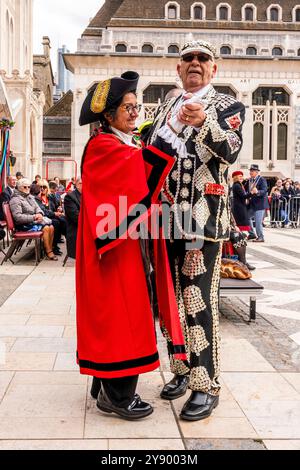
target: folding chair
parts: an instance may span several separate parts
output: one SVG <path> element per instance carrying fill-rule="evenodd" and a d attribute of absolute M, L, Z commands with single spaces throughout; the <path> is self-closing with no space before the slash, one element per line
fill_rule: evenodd
<path fill-rule="evenodd" d="M 36 267 L 41 260 L 41 243 L 43 236 L 43 232 L 16 232 L 15 226 L 9 204 L 5 203 L 3 206 L 3 211 L 5 219 L 7 225 L 7 229 L 10 234 L 12 241 L 11 245 L 8 250 L 1 264 L 2 265 L 9 260 L 14 264 L 14 263 L 11 259 L 13 255 L 18 253 L 26 241 L 35 241 L 35 251 Z"/>

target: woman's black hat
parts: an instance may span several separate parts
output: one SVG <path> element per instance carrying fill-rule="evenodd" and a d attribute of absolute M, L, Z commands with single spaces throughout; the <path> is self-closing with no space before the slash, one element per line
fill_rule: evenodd
<path fill-rule="evenodd" d="M 136 91 L 137 89 L 139 78 L 139 74 L 129 70 L 119 77 L 115 77 L 101 82 L 94 85 L 89 92 L 83 104 L 79 121 L 80 126 L 90 124 L 99 121 L 102 113 L 106 110 L 109 109 L 122 98 L 125 94 Z"/>

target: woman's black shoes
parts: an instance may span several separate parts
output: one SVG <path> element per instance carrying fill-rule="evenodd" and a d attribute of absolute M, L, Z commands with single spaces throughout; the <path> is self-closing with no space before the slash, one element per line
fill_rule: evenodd
<path fill-rule="evenodd" d="M 91 394 L 92 398 L 96 400 L 97 399 L 101 389 L 101 379 L 95 378 L 94 376 L 93 381 L 93 382 L 91 390 Z"/>
<path fill-rule="evenodd" d="M 189 382 L 189 378 L 186 376 L 179 375 L 175 375 L 173 379 L 167 384 L 166 384 L 161 393 L 161 398 L 165 400 L 169 400 L 170 401 L 175 400 L 185 395 L 187 391 Z"/>
<path fill-rule="evenodd" d="M 97 406 L 99 410 L 105 413 L 114 413 L 122 418 L 130 421 L 139 420 L 147 417 L 151 415 L 154 411 L 151 405 L 142 401 L 139 395 L 135 395 L 133 401 L 126 407 L 119 407 L 113 404 L 105 393 L 102 388 L 98 397 Z"/>

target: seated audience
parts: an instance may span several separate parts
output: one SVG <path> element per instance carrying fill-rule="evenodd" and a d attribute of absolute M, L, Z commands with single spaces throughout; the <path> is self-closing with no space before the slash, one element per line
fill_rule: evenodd
<path fill-rule="evenodd" d="M 30 193 L 30 181 L 26 179 L 22 179 L 17 182 L 17 187 L 9 203 L 15 225 L 17 231 L 27 232 L 36 231 L 43 231 L 43 238 L 46 254 L 46 259 L 52 261 L 57 261 L 58 259 L 53 252 L 54 226 L 48 224 L 48 219 L 45 220 L 43 211 L 39 207 L 34 198 Z"/>

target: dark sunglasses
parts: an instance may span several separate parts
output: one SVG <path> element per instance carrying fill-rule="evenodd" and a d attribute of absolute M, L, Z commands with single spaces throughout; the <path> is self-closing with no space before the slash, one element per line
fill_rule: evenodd
<path fill-rule="evenodd" d="M 49 188 L 46 186 L 41 186 L 41 189 L 45 190 Z"/>
<path fill-rule="evenodd" d="M 194 60 L 195 56 L 199 62 L 202 63 L 208 62 L 208 61 L 212 59 L 208 56 L 205 56 L 201 54 L 187 54 L 181 57 L 184 62 L 191 62 Z"/>
<path fill-rule="evenodd" d="M 23 189 L 30 189 L 32 187 L 30 186 L 23 186 Z"/>

